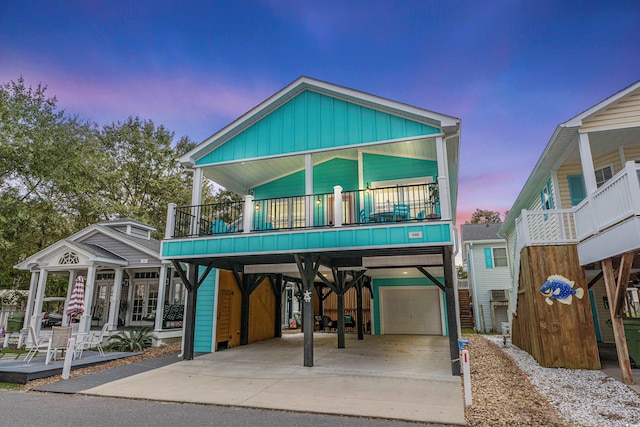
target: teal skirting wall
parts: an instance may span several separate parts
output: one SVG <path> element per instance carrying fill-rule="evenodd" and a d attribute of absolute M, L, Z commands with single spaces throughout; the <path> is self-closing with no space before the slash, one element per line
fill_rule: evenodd
<path fill-rule="evenodd" d="M 212 269 L 198 289 L 198 297 L 196 305 L 196 322 L 195 327 L 194 352 L 210 352 L 214 351 L 213 346 L 213 333 L 215 313 L 214 311 L 216 290 L 217 270 Z M 199 274 L 203 273 L 205 268 L 200 266 Z"/>
<path fill-rule="evenodd" d="M 422 277 L 418 278 L 393 278 L 375 279 L 372 281 L 373 299 L 374 321 L 372 334 L 376 335 L 380 334 L 380 293 L 379 291 L 381 287 L 387 287 L 402 286 L 406 287 L 411 286 L 417 287 L 436 286 L 431 280 L 426 277 Z M 445 321 L 445 335 L 449 336 L 447 317 L 446 293 L 440 291 L 443 297 L 443 306 L 442 308 Z M 442 283 L 444 283 L 444 277 L 435 277 Z"/>

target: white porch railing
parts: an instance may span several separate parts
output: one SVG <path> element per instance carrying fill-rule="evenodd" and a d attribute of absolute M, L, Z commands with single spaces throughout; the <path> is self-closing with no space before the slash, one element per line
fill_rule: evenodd
<path fill-rule="evenodd" d="M 575 219 L 578 239 L 582 240 L 624 220 L 636 215 L 640 215 L 640 183 L 639 178 L 640 164 L 631 161 L 626 163 L 624 168 L 581 203 L 575 207 Z"/>
<path fill-rule="evenodd" d="M 545 245 L 577 243 L 574 215 L 573 209 L 559 209 L 557 210 L 551 210 L 533 211 L 523 210 L 520 217 L 516 220 L 517 238 L 518 246 L 517 251 L 526 246 Z"/>

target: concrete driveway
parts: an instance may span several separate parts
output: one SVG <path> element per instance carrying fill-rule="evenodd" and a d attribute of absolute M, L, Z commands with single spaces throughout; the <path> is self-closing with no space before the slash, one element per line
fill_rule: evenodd
<path fill-rule="evenodd" d="M 314 337 L 314 368 L 303 367 L 303 334 L 295 334 L 200 356 L 190 361 L 182 361 L 81 392 L 95 395 L 248 407 L 385 418 L 451 424 L 464 424 L 464 411 L 460 377 L 451 376 L 449 356 L 448 338 L 436 336 L 365 336 L 365 340 L 359 342 L 356 335 L 346 335 L 346 349 L 337 349 L 337 335 L 330 333 L 316 333 Z"/>

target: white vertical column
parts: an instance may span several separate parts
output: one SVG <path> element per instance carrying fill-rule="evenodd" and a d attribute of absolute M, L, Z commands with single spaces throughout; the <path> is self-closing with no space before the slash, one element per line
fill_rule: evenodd
<path fill-rule="evenodd" d="M 118 324 L 120 300 L 122 286 L 123 270 L 122 268 L 116 268 L 114 276 L 114 282 L 112 286 L 112 290 L 109 303 L 108 328 L 109 331 L 117 330 Z"/>
<path fill-rule="evenodd" d="M 191 235 L 195 236 L 199 234 L 200 220 L 201 203 L 202 199 L 202 193 L 203 177 L 201 168 L 195 168 L 193 171 L 192 203 L 191 222 Z"/>
<path fill-rule="evenodd" d="M 96 275 L 96 267 L 92 265 L 88 268 L 88 272 L 85 284 L 84 307 L 84 312 L 80 319 L 79 329 L 78 332 L 81 333 L 89 333 L 91 325 L 92 311 L 93 297 L 94 287 Z"/>
<path fill-rule="evenodd" d="M 162 325 L 163 321 L 165 298 L 168 267 L 168 264 L 163 264 L 160 269 L 159 282 L 158 296 L 154 328 L 155 331 L 159 331 L 162 330 Z"/>
<path fill-rule="evenodd" d="M 38 335 L 41 327 L 42 313 L 43 300 L 45 292 L 47 277 L 48 273 L 45 269 L 41 269 L 39 275 L 39 279 L 38 281 L 32 316 L 31 317 L 31 325 L 36 333 L 36 337 Z"/>
<path fill-rule="evenodd" d="M 243 219 L 243 233 L 250 233 L 252 229 L 252 224 L 254 212 L 254 208 L 253 204 L 254 196 L 249 194 L 244 196 Z"/>
<path fill-rule="evenodd" d="M 437 156 L 438 180 L 440 209 L 441 219 L 444 220 L 451 220 L 451 206 L 449 186 L 449 182 L 447 174 L 447 160 L 446 151 L 443 138 L 439 135 L 436 139 L 436 152 Z"/>
<path fill-rule="evenodd" d="M 62 315 L 63 315 L 62 320 L 62 325 L 70 325 L 69 319 L 67 312 L 68 303 L 69 304 L 72 291 L 75 284 L 75 270 L 70 270 L 69 272 L 68 289 L 67 287 L 66 299 Z"/>
<path fill-rule="evenodd" d="M 592 153 L 590 147 L 589 136 L 585 133 L 581 133 L 579 136 L 579 149 L 584 180 L 586 188 L 587 196 L 588 198 L 597 189 L 597 185 L 595 177 L 595 172 L 593 162 Z"/>
<path fill-rule="evenodd" d="M 334 188 L 334 207 L 333 205 L 334 213 L 333 211 L 334 217 L 334 227 L 342 227 L 343 223 L 342 200 L 342 192 L 343 188 L 339 185 L 335 185 Z"/>
<path fill-rule="evenodd" d="M 177 205 L 174 203 L 169 203 L 167 211 L 167 217 L 165 231 L 165 239 L 170 239 L 174 237 L 175 229 L 175 221 L 176 209 Z"/>
<path fill-rule="evenodd" d="M 35 271 L 31 271 L 31 278 L 29 292 L 24 321 L 23 328 L 26 328 L 30 325 L 32 313 L 34 312 L 33 309 L 39 278 L 39 272 Z"/>
<path fill-rule="evenodd" d="M 313 226 L 313 214 L 315 203 L 313 199 L 313 162 L 311 153 L 305 156 L 305 194 L 307 195 L 306 200 L 305 207 L 306 211 L 305 218 L 305 225 L 309 227 Z"/>

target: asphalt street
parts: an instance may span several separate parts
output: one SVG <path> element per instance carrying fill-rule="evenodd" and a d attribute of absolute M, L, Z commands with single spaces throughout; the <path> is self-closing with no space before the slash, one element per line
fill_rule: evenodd
<path fill-rule="evenodd" d="M 398 427 L 426 425 L 422 423 L 416 423 L 338 416 L 205 405 L 185 404 L 52 393 L 32 392 L 23 392 L 0 390 L 0 425 L 18 427 L 56 426 L 111 427 L 116 425 L 151 426 L 223 426 L 227 427 L 244 426 L 263 426 L 267 427 L 300 426 L 328 427 L 341 426 L 381 426 Z"/>

